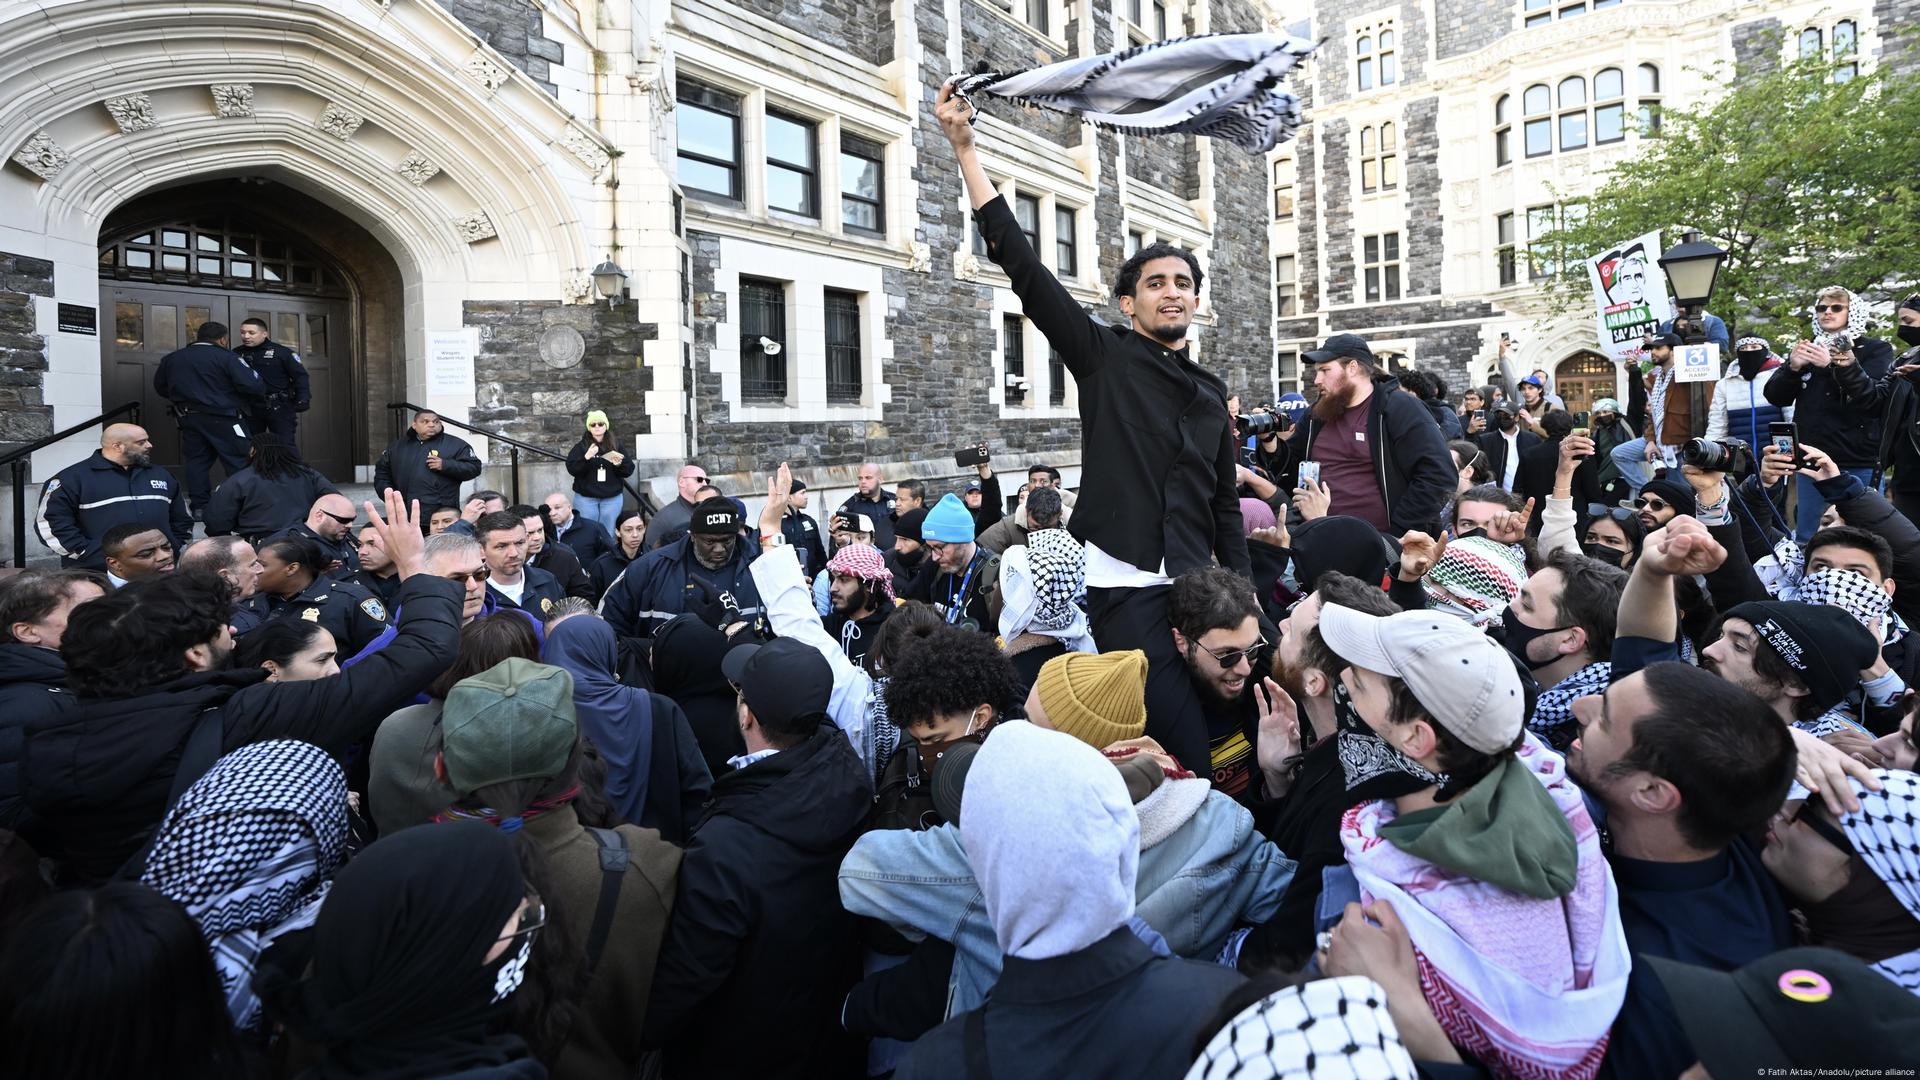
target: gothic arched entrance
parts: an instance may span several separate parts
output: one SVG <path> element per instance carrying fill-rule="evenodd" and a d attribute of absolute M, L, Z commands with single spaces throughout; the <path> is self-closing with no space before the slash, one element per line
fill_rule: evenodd
<path fill-rule="evenodd" d="M 1619 397 L 1616 391 L 1616 368 L 1611 360 L 1595 352 L 1583 351 L 1560 362 L 1554 370 L 1554 390 L 1565 402 L 1567 410 L 1583 423 L 1592 408 L 1592 402 L 1602 398 Z"/>

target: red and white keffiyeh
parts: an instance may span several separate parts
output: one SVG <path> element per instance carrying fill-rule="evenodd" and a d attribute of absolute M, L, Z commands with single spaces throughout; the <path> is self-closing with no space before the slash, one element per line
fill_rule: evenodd
<path fill-rule="evenodd" d="M 887 605 L 894 602 L 893 576 L 885 561 L 884 555 L 876 548 L 867 544 L 850 544 L 838 551 L 826 564 L 826 568 L 830 573 L 854 576 L 875 587 Z"/>
<path fill-rule="evenodd" d="M 1617 890 L 1580 791 L 1566 773 L 1563 760 L 1530 732 L 1518 752 L 1519 759 L 1539 778 L 1575 833 L 1578 855 L 1575 890 L 1562 898 L 1536 899 L 1493 886 L 1403 852 L 1381 836 L 1380 829 L 1396 817 L 1392 801 L 1374 800 L 1349 809 L 1342 821 L 1342 842 L 1366 903 L 1386 898 L 1413 939 L 1426 998 L 1452 1042 L 1475 1055 L 1496 1077 L 1532 1080 L 1590 1080 L 1599 1070 L 1612 1024 L 1624 999 L 1631 963 L 1621 922 Z"/>

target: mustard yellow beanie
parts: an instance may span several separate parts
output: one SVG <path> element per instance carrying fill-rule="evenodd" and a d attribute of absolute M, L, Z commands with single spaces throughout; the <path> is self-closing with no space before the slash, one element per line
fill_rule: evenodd
<path fill-rule="evenodd" d="M 1071 652 L 1047 662 L 1041 669 L 1034 688 L 1050 726 L 1100 750 L 1118 741 L 1142 737 L 1146 728 L 1145 687 L 1149 665 L 1145 652 L 1134 650 L 1101 654 Z"/>

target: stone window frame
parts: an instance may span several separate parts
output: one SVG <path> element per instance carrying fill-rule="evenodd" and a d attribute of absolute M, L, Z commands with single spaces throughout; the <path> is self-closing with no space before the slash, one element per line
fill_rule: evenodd
<path fill-rule="evenodd" d="M 1081 237 L 1083 208 L 1069 201 L 1055 198 L 1053 209 L 1053 231 L 1054 269 L 1056 273 L 1064 273 L 1070 278 L 1078 278 L 1082 251 L 1086 250 Z M 1067 235 L 1063 240 L 1061 233 L 1063 223 L 1066 227 Z"/>
<path fill-rule="evenodd" d="M 1566 257 L 1564 252 L 1535 253 L 1534 243 L 1539 237 L 1560 227 L 1572 227 L 1585 219 L 1587 208 L 1583 202 L 1572 201 L 1561 203 L 1534 204 L 1527 207 L 1525 213 L 1527 236 L 1527 260 L 1529 271 L 1529 281 L 1536 283 L 1551 277 L 1558 272 L 1559 265 Z"/>
<path fill-rule="evenodd" d="M 729 192 L 718 192 L 681 183 L 682 189 L 694 198 L 735 206 L 744 206 L 748 185 L 749 164 L 746 151 L 746 124 L 744 95 L 705 79 L 683 75 L 678 80 L 675 93 L 677 101 L 684 107 L 697 108 L 705 112 L 727 115 L 719 108 L 694 100 L 707 94 L 720 98 L 732 98 L 733 139 L 735 160 L 729 163 L 698 154 L 691 155 L 697 162 L 729 170 L 732 184 Z M 679 146 L 676 127 L 676 164 L 680 156 L 688 156 Z M 675 168 L 675 180 L 679 183 L 679 169 Z"/>
<path fill-rule="evenodd" d="M 1355 142 L 1359 149 L 1359 168 L 1357 173 L 1361 195 L 1366 196 L 1395 192 L 1400 186 L 1398 127 L 1395 120 L 1385 120 L 1376 125 L 1365 125 L 1360 128 Z"/>
<path fill-rule="evenodd" d="M 1495 169 L 1511 166 L 1513 159 L 1511 142 L 1513 125 L 1512 108 L 1513 95 L 1509 92 L 1503 92 L 1494 100 L 1493 131 L 1495 143 Z"/>
<path fill-rule="evenodd" d="M 1634 95 L 1626 94 L 1627 63 L 1611 62 L 1597 68 L 1531 81 L 1520 94 L 1521 155 L 1529 159 L 1581 152 L 1626 141 L 1629 133 L 1658 134 L 1659 68 L 1651 62 L 1640 63 L 1634 70 L 1637 89 Z M 1501 93 L 1494 101 L 1494 127 L 1496 169 L 1511 164 L 1512 92 Z M 1610 112 L 1618 118 L 1612 137 L 1601 138 L 1602 117 Z M 1568 122 L 1578 119 L 1580 144 L 1568 145 Z M 1631 101 L 1641 119 L 1630 127 L 1626 114 Z M 1601 98 L 1603 82 L 1613 81 L 1616 90 Z M 1651 73 L 1653 90 L 1645 90 L 1647 73 Z M 1534 150 L 1536 134 L 1544 148 Z M 1508 160 L 1500 160 L 1504 149 Z"/>
<path fill-rule="evenodd" d="M 1301 356 L 1317 347 L 1317 343 L 1309 339 L 1278 341 L 1274 349 L 1270 378 L 1273 400 L 1277 401 L 1282 395 L 1291 392 L 1304 393 L 1303 387 L 1312 383 L 1302 366 Z"/>
<path fill-rule="evenodd" d="M 1299 307 L 1298 254 L 1294 253 L 1276 254 L 1274 260 L 1275 318 L 1295 318 L 1301 315 Z"/>
<path fill-rule="evenodd" d="M 979 5 L 1023 31 L 1048 43 L 1061 52 L 1069 51 L 1070 44 L 1065 37 L 1065 26 L 1070 16 L 1071 0 L 973 0 Z M 1034 11 L 1040 12 L 1039 19 L 1034 18 Z"/>
<path fill-rule="evenodd" d="M 1050 344 L 1030 320 L 1025 320 L 1020 342 L 1026 383 L 1020 404 L 1007 404 L 1004 337 L 1005 318 L 1026 315 L 1004 272 L 979 250 L 982 244 L 967 195 L 960 195 L 967 216 L 969 239 L 960 263 L 972 258 L 976 284 L 987 286 L 991 295 L 991 365 L 995 375 L 988 387 L 988 400 L 1002 419 L 1070 419 L 1078 417 L 1078 390 L 1069 372 L 1051 365 Z M 983 161 L 991 183 L 1012 210 L 1022 195 L 1036 199 L 1037 252 L 1042 262 L 1081 301 L 1095 306 L 1106 294 L 1097 278 L 1099 271 L 1088 231 L 1096 193 L 1093 189 L 1056 191 L 1032 162 L 1010 157 Z M 1078 263 L 1074 273 L 1062 273 L 1057 265 L 1058 210 L 1073 210 L 1076 233 L 1074 239 Z M 1055 375 L 1067 380 L 1063 392 L 1055 393 Z"/>
<path fill-rule="evenodd" d="M 1661 70 L 1659 65 L 1649 60 L 1635 65 L 1636 94 L 1635 99 L 1638 132 L 1641 137 L 1658 137 L 1661 129 L 1661 104 L 1663 97 L 1661 86 Z"/>
<path fill-rule="evenodd" d="M 1398 63 L 1398 29 L 1396 18 L 1388 16 L 1362 24 L 1349 33 L 1353 58 L 1354 95 L 1382 91 L 1399 83 L 1400 71 Z"/>
<path fill-rule="evenodd" d="M 1520 0 L 1519 11 L 1520 27 L 1523 29 L 1549 25 L 1556 20 L 1562 20 L 1621 5 L 1622 0 Z"/>
<path fill-rule="evenodd" d="M 1069 419 L 1078 417 L 1078 385 L 1062 363 L 1055 366 L 1051 345 L 1036 325 L 1026 317 L 1018 297 L 1010 289 L 994 288 L 992 292 L 991 313 L 991 366 L 994 376 L 988 388 L 988 400 L 1001 419 Z M 1020 320 L 1019 344 L 1023 369 L 1016 375 L 1026 383 L 1020 389 L 1021 401 L 1017 404 L 1008 404 L 1008 382 L 1006 329 L 1015 318 Z M 1056 379 L 1064 379 L 1064 385 L 1056 386 Z"/>
<path fill-rule="evenodd" d="M 1356 261 L 1362 272 L 1362 294 L 1364 303 L 1395 303 L 1405 298 L 1405 285 L 1404 271 L 1407 253 L 1401 231 L 1395 230 L 1361 236 L 1359 256 Z"/>
<path fill-rule="evenodd" d="M 854 290 L 826 287 L 822 289 L 824 316 L 823 346 L 826 354 L 827 400 L 830 404 L 858 404 L 864 396 L 865 378 L 865 335 L 860 332 L 866 304 L 872 301 L 867 295 Z M 853 312 L 851 346 L 854 354 L 855 375 L 852 381 L 853 393 L 849 396 L 846 391 L 847 382 L 835 378 L 835 350 L 849 348 L 849 342 L 834 340 L 836 300 L 841 306 L 851 297 Z"/>
<path fill-rule="evenodd" d="M 1786 61 L 1816 57 L 1838 62 L 1843 55 L 1855 58 L 1835 71 L 1835 81 L 1847 81 L 1856 76 L 1870 54 L 1864 43 L 1867 20 L 1859 13 L 1848 13 L 1842 18 L 1833 18 L 1832 12 L 1822 12 L 1822 18 L 1832 22 L 1810 21 L 1795 34 L 1782 41 Z M 1843 27 L 1850 43 L 1848 53 L 1839 52 Z M 1809 34 L 1813 45 L 1809 51 Z"/>
<path fill-rule="evenodd" d="M 884 141 L 872 139 L 842 127 L 837 154 L 843 159 L 850 157 L 877 164 L 879 183 L 875 198 L 870 200 L 863 196 L 850 194 L 847 184 L 848 171 L 842 162 L 838 194 L 841 204 L 840 227 L 859 235 L 882 238 L 886 236 L 889 216 L 886 212 L 888 149 Z M 860 204 L 873 206 L 879 227 L 875 229 L 847 223 L 846 218 L 846 203 L 849 199 Z"/>
<path fill-rule="evenodd" d="M 1512 211 L 1506 211 L 1495 215 L 1495 241 L 1496 279 L 1500 288 L 1512 287 L 1519 284 L 1517 266 L 1516 214 Z"/>
<path fill-rule="evenodd" d="M 1273 220 L 1277 222 L 1294 221 L 1296 214 L 1295 193 L 1297 189 L 1297 162 L 1292 153 L 1284 153 L 1274 157 L 1272 166 Z"/>
<path fill-rule="evenodd" d="M 1113 4 L 1113 16 L 1119 25 L 1120 34 L 1133 46 L 1174 39 L 1184 36 L 1186 22 L 1191 13 L 1191 0 L 1116 0 Z M 1134 8 L 1139 9 L 1139 18 L 1134 17 Z"/>
<path fill-rule="evenodd" d="M 1098 260 L 1081 257 L 1074 271 L 1063 274 L 1057 264 L 1057 208 L 1074 210 L 1076 253 L 1083 255 L 1091 250 L 1086 243 L 1084 210 L 1092 204 L 1092 192 L 1077 192 L 1064 197 L 1038 181 L 1023 185 L 1018 178 L 1003 172 L 997 163 L 987 164 L 989 180 L 1015 216 L 1022 196 L 1036 200 L 1035 232 L 1028 235 L 1041 262 L 1071 289 L 1086 291 L 1099 289 L 1099 283 L 1088 274 Z M 969 201 L 963 190 L 968 236 L 968 251 L 977 261 L 981 276 L 991 284 L 1010 283 L 989 257 Z"/>

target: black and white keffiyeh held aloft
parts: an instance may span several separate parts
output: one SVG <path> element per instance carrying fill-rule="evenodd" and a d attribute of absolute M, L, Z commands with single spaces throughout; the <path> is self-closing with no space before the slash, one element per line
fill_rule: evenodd
<path fill-rule="evenodd" d="M 979 94 L 999 97 L 1078 116 L 1103 127 L 1135 135 L 1178 133 L 1222 138 L 1252 152 L 1265 152 L 1292 136 L 1303 120 L 1298 98 L 1280 86 L 1280 79 L 1315 49 L 1312 43 L 1285 35 L 1260 33 L 1205 35 L 1146 44 L 1118 52 L 1069 60 L 1020 72 L 986 72 L 953 76 L 957 93 L 976 106 Z"/>

